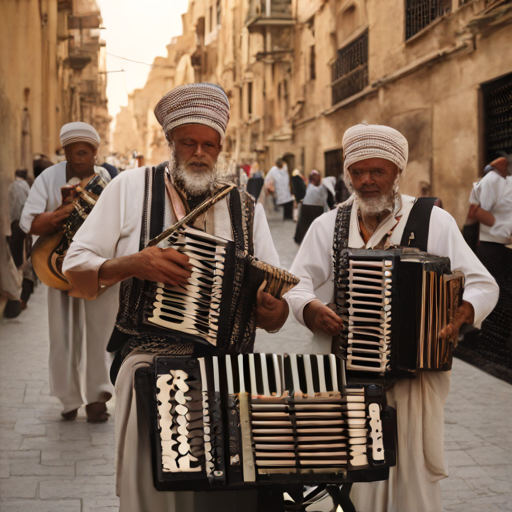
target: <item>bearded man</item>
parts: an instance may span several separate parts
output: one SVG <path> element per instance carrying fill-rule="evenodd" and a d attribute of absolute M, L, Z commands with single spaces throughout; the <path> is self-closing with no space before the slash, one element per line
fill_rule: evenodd
<path fill-rule="evenodd" d="M 112 396 L 113 388 L 109 380 L 109 357 L 106 348 L 117 312 L 117 290 L 111 290 L 96 301 L 87 302 L 79 298 L 71 297 L 66 293 L 49 287 L 48 298 L 50 352 L 49 356 L 50 386 L 51 394 L 59 399 L 63 406 L 62 416 L 64 420 L 74 420 L 81 405 L 85 403 L 88 420 L 92 422 L 103 422 L 108 420 L 106 403 Z M 72 204 L 63 202 L 61 189 L 72 178 L 86 180 L 99 173 L 108 183 L 110 177 L 106 170 L 94 164 L 100 139 L 96 130 L 87 123 L 76 122 L 63 125 L 60 134 L 61 143 L 67 160 L 47 168 L 36 178 L 26 201 L 21 215 L 20 226 L 27 233 L 37 236 L 53 234 L 59 228 L 74 208 Z"/>
<path fill-rule="evenodd" d="M 124 172 L 105 190 L 93 211 L 76 235 L 64 263 L 64 270 L 71 281 L 88 298 L 95 298 L 103 289 L 122 281 L 121 304 L 116 327 L 109 348 L 117 354 L 110 374 L 116 379 L 116 457 L 117 487 L 121 512 L 154 512 L 176 510 L 239 510 L 243 507 L 251 510 L 257 505 L 252 497 L 248 499 L 246 494 L 216 492 L 207 494 L 157 492 L 153 485 L 148 422 L 142 411 L 138 410 L 133 384 L 135 370 L 153 362 L 155 351 L 140 346 L 148 340 L 168 354 L 201 355 L 201 347 L 172 336 L 152 336 L 133 321 L 140 316 L 137 298 L 143 281 L 163 282 L 172 286 L 186 284 L 191 274 L 188 257 L 170 248 L 147 247 L 147 242 L 180 219 L 219 189 L 221 173 L 217 161 L 222 148 L 230 110 L 228 99 L 222 88 L 211 83 L 181 85 L 163 96 L 155 109 L 156 118 L 162 126 L 172 152 L 170 161 L 153 168 L 140 168 Z M 255 206 L 252 197 L 236 188 L 197 219 L 194 227 L 233 241 L 235 229 L 243 231 L 244 249 L 266 263 L 279 267 L 279 259 L 274 247 L 262 205 Z M 278 330 L 284 323 L 288 314 L 287 301 L 277 299 L 259 289 L 257 298 L 256 325 L 267 330 Z M 235 277 L 225 274 L 227 280 Z"/>
<path fill-rule="evenodd" d="M 414 236 L 403 242 L 404 231 L 416 199 L 399 193 L 399 180 L 406 167 L 408 155 L 408 142 L 398 131 L 386 126 L 361 124 L 348 129 L 343 138 L 345 177 L 355 193 L 336 209 L 323 215 L 313 222 L 290 270 L 300 278 L 300 283 L 285 296 L 297 320 L 315 333 L 311 352 L 328 352 L 332 336 L 339 335 L 344 323 L 327 304 L 334 301 L 333 236 L 343 236 L 349 248 L 384 249 L 394 245 L 408 245 Z M 397 409 L 398 437 L 397 465 L 391 469 L 389 481 L 353 485 L 352 498 L 358 512 L 442 512 L 439 480 L 447 476 L 443 448 L 443 410 L 450 383 L 450 372 L 419 372 L 414 379 L 400 380 L 387 391 L 388 404 Z M 494 280 L 464 241 L 455 221 L 446 211 L 434 206 L 426 215 L 415 216 L 420 222 L 415 235 L 425 234 L 427 252 L 433 255 L 450 257 L 452 270 L 462 270 L 466 279 L 462 305 L 457 312 L 454 322 L 445 329 L 451 335 L 463 322 L 479 326 L 497 302 L 498 289 Z"/>

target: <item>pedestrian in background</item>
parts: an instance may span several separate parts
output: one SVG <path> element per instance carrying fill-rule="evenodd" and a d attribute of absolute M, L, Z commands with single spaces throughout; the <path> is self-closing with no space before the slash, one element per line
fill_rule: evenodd
<path fill-rule="evenodd" d="M 509 164 L 507 159 L 502 157 L 495 160 L 487 167 L 484 177 L 475 184 L 471 193 L 468 220 L 464 229 L 467 237 L 468 222 L 473 222 L 469 227 L 477 232 L 479 226 L 478 242 L 475 252 L 480 260 L 495 279 L 500 289 L 499 299 L 495 308 L 483 323 L 480 331 L 466 333 L 460 349 L 468 349 L 477 354 L 487 362 L 495 366 L 497 370 L 501 367 L 510 369 L 512 362 L 511 338 L 512 332 L 512 252 L 510 246 L 512 242 L 512 177 L 509 172 Z"/>
<path fill-rule="evenodd" d="M 276 159 L 276 165 L 271 168 L 265 179 L 265 185 L 269 193 L 274 193 L 276 205 L 283 207 L 283 220 L 293 220 L 293 213 L 294 199 L 290 190 L 290 177 L 288 171 L 287 166 L 281 158 Z"/>
<path fill-rule="evenodd" d="M 24 310 L 27 306 L 28 300 L 34 289 L 35 275 L 30 261 L 31 237 L 24 232 L 20 226 L 20 222 L 22 211 L 30 191 L 30 187 L 28 183 L 28 169 L 19 169 L 15 171 L 15 179 L 9 188 L 9 197 L 11 228 L 11 234 L 8 240 L 11 254 L 17 269 L 23 274 L 22 289 L 20 300 L 20 310 Z"/>
<path fill-rule="evenodd" d="M 110 357 L 105 349 L 113 329 L 118 308 L 118 286 L 108 290 L 95 301 L 87 301 L 69 296 L 65 291 L 48 288 L 48 298 L 50 353 L 49 362 L 51 395 L 59 398 L 63 406 L 62 416 L 64 420 L 75 420 L 78 409 L 85 402 L 88 421 L 95 422 L 108 421 L 106 403 L 112 396 L 113 388 L 109 378 Z M 110 182 L 110 176 L 104 168 L 94 165 L 97 149 L 100 143 L 99 135 L 93 127 L 85 123 L 78 122 L 63 125 L 60 136 L 67 160 L 44 170 L 32 186 L 21 216 L 20 226 L 27 233 L 38 236 L 51 234 L 57 230 L 75 207 L 71 204 L 63 204 L 61 190 L 71 178 L 86 179 L 97 173 Z"/>
<path fill-rule="evenodd" d="M 327 189 L 322 183 L 322 178 L 320 174 L 317 170 L 313 170 L 310 174 L 309 181 L 305 196 L 300 207 L 299 217 L 295 234 L 294 239 L 296 243 L 300 244 L 313 221 L 318 217 L 329 210 L 328 199 L 328 193 Z"/>

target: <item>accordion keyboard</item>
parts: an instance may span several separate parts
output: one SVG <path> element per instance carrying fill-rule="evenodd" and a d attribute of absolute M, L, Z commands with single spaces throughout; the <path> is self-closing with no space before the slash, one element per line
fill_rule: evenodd
<path fill-rule="evenodd" d="M 385 461 L 381 414 L 382 390 L 380 386 L 347 385 L 344 381 L 344 362 L 333 355 L 302 355 L 251 354 L 247 355 L 200 358 L 188 369 L 182 368 L 156 375 L 158 424 L 161 447 L 163 473 L 187 473 L 202 472 L 211 483 L 223 483 L 227 474 L 239 475 L 242 482 L 255 482 L 261 476 L 297 473 L 334 473 L 383 465 Z M 223 408 L 228 419 L 227 425 L 223 425 Z M 228 448 L 224 458 L 224 438 Z"/>
<path fill-rule="evenodd" d="M 182 332 L 204 338 L 212 345 L 216 345 L 221 302 L 226 248 L 228 241 L 189 227 L 181 227 L 170 236 L 165 242 L 165 247 L 171 247 L 188 256 L 190 263 L 193 267 L 192 274 L 187 285 L 170 287 L 162 283 L 157 283 L 151 314 L 146 320 L 150 323 L 168 329 Z"/>
<path fill-rule="evenodd" d="M 394 263 L 392 259 L 368 260 L 349 260 L 349 266 L 344 277 L 341 289 L 345 297 L 341 313 L 346 326 L 347 335 L 347 370 L 357 370 L 383 373 L 390 369 L 392 302 L 392 282 Z"/>

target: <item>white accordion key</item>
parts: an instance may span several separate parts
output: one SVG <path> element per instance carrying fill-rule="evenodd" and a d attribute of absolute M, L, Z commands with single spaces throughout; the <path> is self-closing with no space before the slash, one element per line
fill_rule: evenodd
<path fill-rule="evenodd" d="M 262 375 L 261 375 L 263 383 L 263 394 L 266 398 L 271 396 L 270 389 L 268 374 L 266 358 L 266 354 L 262 353 L 260 354 L 261 364 L 261 371 Z"/>
<path fill-rule="evenodd" d="M 282 396 L 281 376 L 280 365 L 279 359 L 277 354 L 273 354 L 272 357 L 274 370 L 276 389 L 276 396 L 278 397 Z"/>
<path fill-rule="evenodd" d="M 306 379 L 307 393 L 308 398 L 315 398 L 315 393 L 313 381 L 312 369 L 310 355 L 306 354 L 303 357 L 303 361 L 305 372 Z"/>
<path fill-rule="evenodd" d="M 375 403 L 369 404 L 370 426 L 370 436 L 372 440 L 372 456 L 374 461 L 384 462 L 384 451 L 382 429 L 382 423 L 380 417 L 380 409 L 379 404 Z"/>

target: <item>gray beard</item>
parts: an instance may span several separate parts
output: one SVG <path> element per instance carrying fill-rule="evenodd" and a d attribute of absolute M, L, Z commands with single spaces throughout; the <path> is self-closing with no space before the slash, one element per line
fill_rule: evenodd
<path fill-rule="evenodd" d="M 174 185 L 185 193 L 187 196 L 192 197 L 202 196 L 212 191 L 215 187 L 219 173 L 216 165 L 212 168 L 200 173 L 196 171 L 188 171 L 186 165 L 179 163 L 174 150 L 171 146 L 171 159 L 169 163 L 169 169 Z"/>
<path fill-rule="evenodd" d="M 363 215 L 372 216 L 377 216 L 382 214 L 385 212 L 391 212 L 394 210 L 396 198 L 399 192 L 399 181 L 400 175 L 398 175 L 392 188 L 389 193 L 377 198 L 364 199 L 358 192 L 354 191 L 354 193 L 358 201 L 359 207 Z"/>

